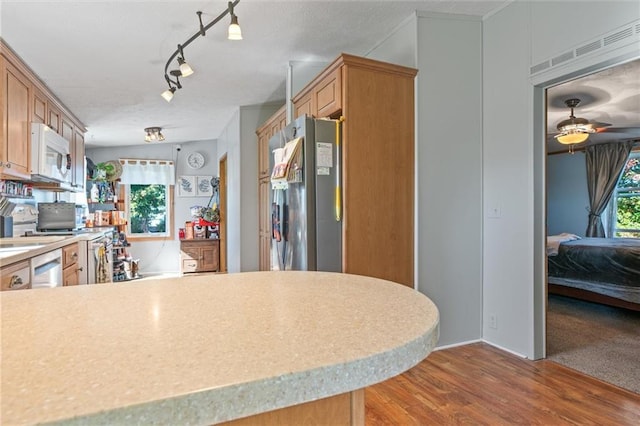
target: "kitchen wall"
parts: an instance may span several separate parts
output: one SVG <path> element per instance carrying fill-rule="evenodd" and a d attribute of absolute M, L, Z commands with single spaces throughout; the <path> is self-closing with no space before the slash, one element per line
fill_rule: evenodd
<path fill-rule="evenodd" d="M 226 156 L 227 168 L 227 266 L 228 272 L 257 271 L 258 267 L 259 244 L 258 239 L 258 182 L 257 178 L 258 162 L 256 129 L 261 125 L 283 105 L 284 101 L 259 105 L 243 106 L 239 108 L 218 138 L 218 145 L 217 162 Z"/>
<path fill-rule="evenodd" d="M 160 143 L 114 148 L 87 148 L 86 156 L 96 163 L 122 158 L 159 159 L 174 160 L 175 164 L 176 178 L 182 175 L 218 176 L 217 146 L 218 142 L 214 140 L 205 140 L 185 143 L 181 143 L 181 151 L 177 151 L 176 144 Z M 141 259 L 139 265 L 141 274 L 171 273 L 180 272 L 179 253 L 178 228 L 184 227 L 185 221 L 191 220 L 190 207 L 196 205 L 206 205 L 211 197 L 178 197 L 177 188 L 174 188 L 174 240 L 133 242 L 130 251 L 133 257 Z M 196 151 L 202 153 L 205 158 L 205 164 L 201 169 L 195 170 L 190 168 L 186 163 L 186 159 L 189 154 Z"/>
<path fill-rule="evenodd" d="M 575 234 L 584 237 L 588 222 L 589 195 L 588 195 L 585 156 L 584 152 L 577 152 L 573 154 L 563 154 L 551 155 L 547 157 L 546 173 L 547 185 L 547 227 L 549 236 L 566 232 Z"/>

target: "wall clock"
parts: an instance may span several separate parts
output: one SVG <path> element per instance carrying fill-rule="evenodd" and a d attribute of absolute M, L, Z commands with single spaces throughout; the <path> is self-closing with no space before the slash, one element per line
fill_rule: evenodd
<path fill-rule="evenodd" d="M 204 156 L 200 153 L 198 152 L 194 152 L 189 154 L 187 158 L 187 162 L 188 166 L 194 169 L 199 169 L 204 166 L 205 161 Z"/>

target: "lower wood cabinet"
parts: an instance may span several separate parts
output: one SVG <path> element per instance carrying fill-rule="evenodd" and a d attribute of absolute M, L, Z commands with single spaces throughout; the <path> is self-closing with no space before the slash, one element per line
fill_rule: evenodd
<path fill-rule="evenodd" d="M 181 240 L 180 244 L 181 266 L 181 273 L 207 272 L 214 272 L 219 271 L 219 239 L 190 239 L 188 240 Z"/>
<path fill-rule="evenodd" d="M 31 288 L 30 277 L 30 268 L 29 261 L 24 261 L 9 265 L 0 269 L 0 291 L 27 289 Z"/>
<path fill-rule="evenodd" d="M 80 282 L 80 273 L 81 269 L 78 262 L 79 256 L 79 243 L 71 244 L 62 248 L 63 266 L 63 286 L 67 286 L 78 285 Z"/>

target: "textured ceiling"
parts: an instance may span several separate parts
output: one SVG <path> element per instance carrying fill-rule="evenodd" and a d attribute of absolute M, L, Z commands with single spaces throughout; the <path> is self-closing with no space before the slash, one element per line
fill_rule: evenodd
<path fill-rule="evenodd" d="M 143 144 L 143 127 L 162 126 L 167 144 L 217 138 L 238 106 L 285 99 L 286 66 L 291 61 L 331 61 L 342 52 L 363 55 L 416 10 L 481 16 L 504 5 L 506 1 L 339 1 L 277 1 L 243 0 L 235 7 L 245 40 L 236 43 L 226 40 L 227 17 L 185 49 L 185 57 L 196 73 L 183 80 L 183 89 L 178 91 L 171 103 L 167 103 L 158 95 L 167 88 L 164 78 L 164 65 L 179 43 L 183 43 L 199 29 L 196 11 L 202 11 L 205 25 L 226 9 L 227 1 L 51 1 L 1 0 L 0 35 L 88 128 L 86 140 L 88 147 Z"/>
<path fill-rule="evenodd" d="M 565 100 L 576 97 L 582 101 L 574 110 L 574 115 L 593 122 L 604 123 L 611 125 L 599 129 L 597 133 L 590 135 L 588 141 L 578 146 L 583 147 L 588 145 L 628 139 L 640 139 L 640 61 L 639 59 L 547 89 L 547 112 L 548 152 L 566 151 L 568 147 L 557 142 L 552 136 L 557 133 L 556 125 L 561 121 L 569 118 L 570 110 L 565 104 Z"/>
<path fill-rule="evenodd" d="M 504 6 L 509 0 L 483 1 L 283 1 L 241 0 L 236 9 L 245 39 L 239 43 L 226 40 L 227 18 L 209 30 L 206 37 L 199 37 L 184 52 L 196 74 L 183 80 L 183 89 L 178 91 L 170 104 L 158 96 L 167 87 L 163 77 L 164 65 L 176 48 L 198 30 L 196 11 L 202 10 L 205 24 L 226 8 L 227 1 L 139 1 L 134 0 L 98 1 L 3 0 L 0 4 L 0 35 L 25 61 L 88 128 L 87 146 L 109 146 L 143 144 L 143 128 L 151 126 L 163 126 L 167 144 L 217 138 L 238 107 L 285 99 L 286 68 L 289 61 L 331 61 L 341 52 L 363 55 L 383 39 L 415 10 L 483 16 Z M 590 144 L 613 138 L 640 136 L 639 61 L 549 89 L 548 132 L 554 132 L 556 123 L 567 118 L 569 113 L 563 102 L 567 97 L 581 97 L 582 103 L 576 110 L 576 116 L 609 123 L 616 127 L 637 127 L 638 135 L 629 130 L 620 134 L 609 132 L 590 136 Z M 551 139 L 549 150 L 567 149 Z"/>

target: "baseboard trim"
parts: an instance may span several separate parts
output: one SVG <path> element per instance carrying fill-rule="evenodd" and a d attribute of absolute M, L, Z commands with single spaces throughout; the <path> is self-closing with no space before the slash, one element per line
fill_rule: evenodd
<path fill-rule="evenodd" d="M 434 350 L 435 351 L 453 348 L 461 346 L 469 345 L 470 344 L 482 342 L 482 340 L 480 339 L 476 339 L 474 340 L 466 341 L 447 345 L 439 346 L 435 347 Z"/>
<path fill-rule="evenodd" d="M 486 340 L 482 339 L 482 342 L 501 350 L 524 359 L 528 359 L 528 357 L 527 356 L 501 346 Z"/>

